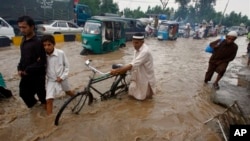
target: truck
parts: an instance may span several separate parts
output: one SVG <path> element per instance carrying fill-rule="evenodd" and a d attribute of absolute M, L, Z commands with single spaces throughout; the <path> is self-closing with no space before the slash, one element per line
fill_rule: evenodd
<path fill-rule="evenodd" d="M 36 24 L 41 24 L 50 20 L 65 20 L 69 21 L 69 20 L 74 22 L 78 25 L 83 27 L 87 19 L 91 17 L 91 13 L 90 9 L 87 5 L 79 3 L 79 0 L 0 0 L 0 17 L 4 18 L 14 29 L 16 36 L 19 32 L 17 22 L 18 17 L 25 15 L 31 16 L 35 21 Z"/>

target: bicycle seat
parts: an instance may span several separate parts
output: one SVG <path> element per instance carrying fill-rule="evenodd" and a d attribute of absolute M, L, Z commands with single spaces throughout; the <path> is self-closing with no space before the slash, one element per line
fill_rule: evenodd
<path fill-rule="evenodd" d="M 116 69 L 122 67 L 124 65 L 122 64 L 113 64 L 112 67 L 112 69 Z"/>

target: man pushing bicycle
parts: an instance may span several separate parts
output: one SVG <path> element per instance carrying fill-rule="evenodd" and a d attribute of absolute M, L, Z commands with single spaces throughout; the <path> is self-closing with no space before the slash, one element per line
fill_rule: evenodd
<path fill-rule="evenodd" d="M 147 98 L 152 98 L 152 95 L 155 94 L 155 79 L 153 63 L 153 58 L 151 52 L 150 52 L 148 47 L 144 42 L 144 35 L 140 33 L 137 33 L 133 35 L 133 37 L 132 42 L 135 50 L 134 53 L 134 57 L 131 63 L 120 68 L 114 69 L 111 70 L 110 74 L 113 75 L 117 75 L 122 74 L 129 70 L 131 71 L 131 80 L 129 88 L 129 95 L 134 97 L 135 99 L 140 100 L 144 100 Z"/>

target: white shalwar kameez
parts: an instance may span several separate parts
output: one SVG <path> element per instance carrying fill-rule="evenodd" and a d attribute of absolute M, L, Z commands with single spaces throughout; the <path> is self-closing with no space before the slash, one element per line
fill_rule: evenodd
<path fill-rule="evenodd" d="M 63 89 L 63 91 L 68 91 L 70 90 L 67 79 L 69 72 L 69 64 L 67 59 L 63 51 L 59 49 L 54 48 L 54 50 L 52 54 L 51 55 L 47 55 L 47 73 L 46 71 L 47 78 L 46 95 L 46 99 L 50 99 L 55 97 L 55 95 L 60 93 Z M 57 82 L 57 77 L 60 77 L 63 81 L 60 83 Z"/>
<path fill-rule="evenodd" d="M 143 100 L 147 98 L 147 96 L 151 96 L 151 95 L 155 94 L 155 79 L 153 63 L 153 58 L 151 54 L 147 45 L 143 44 L 138 51 L 136 50 L 135 49 L 134 56 L 134 57 L 131 63 L 130 64 L 132 65 L 131 74 L 131 80 L 129 88 L 129 94 L 139 100 Z"/>

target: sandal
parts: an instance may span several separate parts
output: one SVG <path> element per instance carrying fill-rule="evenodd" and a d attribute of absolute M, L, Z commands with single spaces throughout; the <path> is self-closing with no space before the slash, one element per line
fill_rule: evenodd
<path fill-rule="evenodd" d="M 219 85 L 214 83 L 213 85 L 214 89 L 218 90 L 220 88 Z"/>

